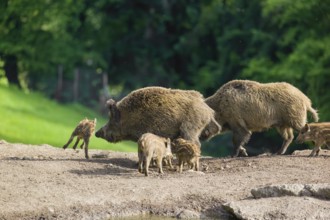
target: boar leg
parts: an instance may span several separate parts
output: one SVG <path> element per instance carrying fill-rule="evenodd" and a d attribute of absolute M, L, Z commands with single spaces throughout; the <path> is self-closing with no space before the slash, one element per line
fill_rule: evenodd
<path fill-rule="evenodd" d="M 166 161 L 166 165 L 170 167 L 170 169 L 173 169 L 172 161 L 171 157 L 168 157 L 164 160 Z"/>
<path fill-rule="evenodd" d="M 169 158 L 169 164 L 171 169 L 173 169 L 172 158 Z M 329 146 L 329 148 L 330 148 L 330 147 Z"/>
<path fill-rule="evenodd" d="M 145 176 L 148 176 L 148 171 L 149 167 L 152 157 L 153 156 L 148 156 L 145 160 L 145 165 L 144 170 L 145 168 Z"/>
<path fill-rule="evenodd" d="M 157 157 L 152 157 L 150 164 L 152 167 L 157 167 Z"/>
<path fill-rule="evenodd" d="M 319 146 L 315 146 L 310 155 L 309 156 L 309 157 L 318 156 L 320 151 L 320 147 Z"/>
<path fill-rule="evenodd" d="M 162 157 L 157 157 L 157 166 L 159 170 L 159 173 L 163 174 L 162 163 Z"/>
<path fill-rule="evenodd" d="M 179 173 L 182 173 L 183 169 L 183 165 L 184 163 L 182 159 L 181 158 L 177 158 L 179 159 L 178 163 L 179 161 Z"/>
<path fill-rule="evenodd" d="M 284 140 L 281 148 L 277 153 L 278 155 L 283 154 L 285 153 L 288 147 L 294 138 L 293 131 L 293 129 L 291 128 L 284 128 L 278 127 L 277 130 Z"/>
<path fill-rule="evenodd" d="M 322 145 L 322 142 L 316 141 L 315 144 L 315 146 L 312 151 L 310 155 L 308 156 L 310 157 L 314 156 L 318 156 Z"/>
<path fill-rule="evenodd" d="M 163 158 L 163 166 L 170 166 L 171 169 L 172 167 L 171 160 L 169 156 L 167 156 Z"/>
<path fill-rule="evenodd" d="M 142 152 L 138 152 L 138 159 L 139 157 L 138 166 L 138 172 L 142 173 L 143 171 L 143 167 L 145 163 L 144 164 L 145 158 L 143 156 Z"/>
<path fill-rule="evenodd" d="M 250 138 L 252 133 L 244 128 L 238 128 L 234 130 L 233 131 L 233 141 L 235 153 L 233 156 L 233 157 L 237 157 L 241 152 L 243 156 L 248 156 L 248 155 L 245 148 L 243 146 L 248 142 Z"/>
<path fill-rule="evenodd" d="M 81 148 L 82 150 L 85 143 L 84 141 L 80 146 L 80 150 Z"/>
<path fill-rule="evenodd" d="M 197 158 L 195 162 L 195 171 L 199 171 L 199 158 Z"/>
<path fill-rule="evenodd" d="M 88 152 L 89 138 L 84 138 L 85 147 L 84 151 L 85 149 L 85 158 L 88 159 L 89 159 Z"/>
<path fill-rule="evenodd" d="M 330 148 L 330 142 L 326 142 L 326 146 L 329 150 Z"/>
<path fill-rule="evenodd" d="M 143 161 L 141 160 L 139 160 L 138 165 L 138 172 L 142 173 L 143 169 Z"/>
<path fill-rule="evenodd" d="M 71 135 L 71 136 L 68 141 L 63 147 L 63 149 L 66 149 L 73 140 L 74 139 L 74 135 Z"/>
<path fill-rule="evenodd" d="M 77 139 L 73 147 L 74 151 L 75 150 L 80 140 L 80 138 L 78 136 Z"/>

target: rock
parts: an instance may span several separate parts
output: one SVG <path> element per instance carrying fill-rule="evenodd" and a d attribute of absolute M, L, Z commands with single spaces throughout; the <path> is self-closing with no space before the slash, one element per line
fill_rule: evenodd
<path fill-rule="evenodd" d="M 272 198 L 267 198 L 236 201 L 223 204 L 224 209 L 239 219 L 330 219 L 330 201 L 321 200 L 313 198 L 307 197 L 294 197 L 286 196 L 288 197 Z"/>
<path fill-rule="evenodd" d="M 251 190 L 251 194 L 256 198 L 278 197 L 287 196 L 311 196 L 319 198 L 326 199 L 330 200 L 330 184 L 284 184 L 282 185 L 272 185 L 254 189 Z"/>
<path fill-rule="evenodd" d="M 330 200 L 330 184 L 307 184 L 309 185 L 305 185 L 305 189 L 310 192 L 312 196 L 328 200 Z"/>
<path fill-rule="evenodd" d="M 201 218 L 201 214 L 198 212 L 193 211 L 189 210 L 184 210 L 180 212 L 177 216 L 178 219 L 199 219 Z"/>
<path fill-rule="evenodd" d="M 202 170 L 204 171 L 208 171 L 209 170 L 209 166 L 207 164 L 203 163 L 202 166 Z"/>
<path fill-rule="evenodd" d="M 251 190 L 251 194 L 256 198 L 279 197 L 284 196 L 299 196 L 300 192 L 304 189 L 304 185 L 300 184 L 285 184 L 283 185 L 272 185 L 259 188 Z"/>
<path fill-rule="evenodd" d="M 48 211 L 53 214 L 55 211 L 56 210 L 52 207 L 48 207 Z"/>
<path fill-rule="evenodd" d="M 285 184 L 281 185 L 273 185 L 252 189 L 251 193 L 256 199 L 252 199 L 230 202 L 223 205 L 224 209 L 239 219 L 330 219 L 330 200 L 330 188 L 330 184 Z M 316 198 L 327 199 L 325 200 L 321 200 Z"/>
<path fill-rule="evenodd" d="M 92 157 L 93 158 L 108 158 L 109 153 L 101 153 L 97 154 L 93 154 Z"/>
<path fill-rule="evenodd" d="M 190 169 L 186 171 L 188 172 L 186 173 L 192 173 L 198 175 L 205 175 L 205 173 L 201 171 L 196 171 L 192 169 Z"/>

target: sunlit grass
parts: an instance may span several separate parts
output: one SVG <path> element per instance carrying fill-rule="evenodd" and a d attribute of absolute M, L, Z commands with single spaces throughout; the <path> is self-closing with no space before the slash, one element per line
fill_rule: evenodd
<path fill-rule="evenodd" d="M 15 88 L 0 85 L 0 138 L 13 143 L 15 142 L 29 144 L 47 144 L 58 147 L 63 146 L 69 138 L 73 130 L 80 120 L 86 117 L 90 119 L 97 118 L 97 129 L 106 123 L 106 119 L 93 111 L 77 104 L 62 105 L 50 100 L 39 94 L 35 93 L 25 93 Z M 131 142 L 122 142 L 114 144 L 106 142 L 105 140 L 92 136 L 89 146 L 95 149 L 105 149 L 119 151 L 131 151 L 135 152 L 137 149 L 136 144 Z"/>

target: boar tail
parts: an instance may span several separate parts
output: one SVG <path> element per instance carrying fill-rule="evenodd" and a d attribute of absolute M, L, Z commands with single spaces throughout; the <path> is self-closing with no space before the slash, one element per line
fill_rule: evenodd
<path fill-rule="evenodd" d="M 317 110 L 313 109 L 312 107 L 308 107 L 307 111 L 309 111 L 312 115 L 312 119 L 313 117 L 314 122 L 318 122 L 319 119 L 318 115 Z"/>

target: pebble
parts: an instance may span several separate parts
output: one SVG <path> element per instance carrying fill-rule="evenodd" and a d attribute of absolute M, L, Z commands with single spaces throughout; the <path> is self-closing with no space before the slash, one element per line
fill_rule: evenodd
<path fill-rule="evenodd" d="M 201 216 L 199 215 L 201 214 L 195 211 L 188 210 L 184 210 L 180 212 L 177 216 L 178 219 L 200 219 Z"/>

